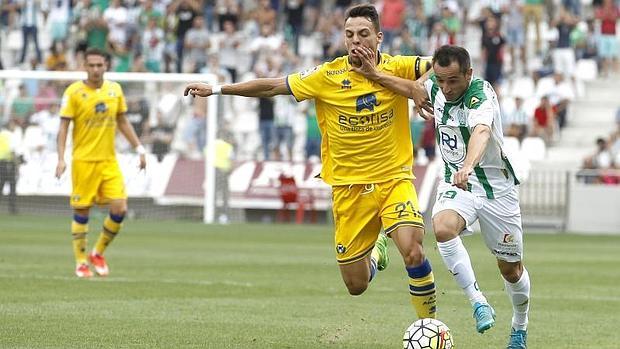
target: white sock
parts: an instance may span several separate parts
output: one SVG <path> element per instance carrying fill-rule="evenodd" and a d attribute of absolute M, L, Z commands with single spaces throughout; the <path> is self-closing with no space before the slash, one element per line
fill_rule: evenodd
<path fill-rule="evenodd" d="M 513 307 L 512 327 L 516 330 L 526 330 L 528 322 L 529 301 L 530 295 L 530 281 L 529 274 L 525 268 L 523 268 L 523 272 L 521 278 L 515 283 L 511 283 L 505 280 L 504 281 L 507 292 Z"/>
<path fill-rule="evenodd" d="M 468 253 L 459 236 L 446 242 L 438 242 L 437 245 L 441 256 L 446 266 L 453 275 L 457 283 L 464 291 L 473 306 L 475 302 L 488 303 L 485 297 L 480 290 L 478 286 Z"/>

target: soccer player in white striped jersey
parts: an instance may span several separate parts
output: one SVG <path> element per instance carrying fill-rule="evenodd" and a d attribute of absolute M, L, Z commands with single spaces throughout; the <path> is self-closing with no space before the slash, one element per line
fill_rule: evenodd
<path fill-rule="evenodd" d="M 436 129 L 436 139 L 444 164 L 444 177 L 438 188 L 436 200 L 433 210 L 433 226 L 439 251 L 445 264 L 469 299 L 473 308 L 477 331 L 481 333 L 495 325 L 495 313 L 478 286 L 468 253 L 459 236 L 471 233 L 471 225 L 478 219 L 485 244 L 495 257 L 513 307 L 512 326 L 507 349 L 526 349 L 530 288 L 529 275 L 522 263 L 523 248 L 521 216 L 517 188 L 518 182 L 511 165 L 502 150 L 503 139 L 500 110 L 496 94 L 488 82 L 473 76 L 469 54 L 465 49 L 457 46 L 443 46 L 436 51 L 433 57 L 433 73 L 424 83 L 433 106 Z M 402 95 L 410 96 L 413 83 L 378 71 L 369 63 L 374 61 L 374 52 L 364 50 L 362 66 L 354 69 L 374 81 Z"/>

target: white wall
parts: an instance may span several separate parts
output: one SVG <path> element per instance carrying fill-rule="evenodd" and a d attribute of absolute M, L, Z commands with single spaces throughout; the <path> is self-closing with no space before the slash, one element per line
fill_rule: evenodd
<path fill-rule="evenodd" d="M 571 232 L 588 233 L 596 234 L 597 233 L 620 234 L 620 186 L 616 185 L 605 185 L 593 184 L 573 183 L 570 190 L 568 214 L 568 221 L 567 230 Z"/>

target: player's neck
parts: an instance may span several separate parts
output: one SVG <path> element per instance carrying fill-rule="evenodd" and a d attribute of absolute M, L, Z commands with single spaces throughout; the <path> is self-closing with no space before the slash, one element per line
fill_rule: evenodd
<path fill-rule="evenodd" d="M 93 89 L 97 89 L 101 88 L 104 82 L 104 80 L 103 79 L 97 82 L 93 81 L 87 79 L 83 81 L 86 86 Z"/>

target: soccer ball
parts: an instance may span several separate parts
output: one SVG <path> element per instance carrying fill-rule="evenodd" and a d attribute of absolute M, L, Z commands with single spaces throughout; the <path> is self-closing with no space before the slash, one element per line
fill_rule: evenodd
<path fill-rule="evenodd" d="M 454 343 L 449 329 L 445 324 L 438 320 L 429 318 L 424 318 L 416 321 L 409 326 L 405 332 L 403 340 L 404 349 L 455 349 Z"/>

